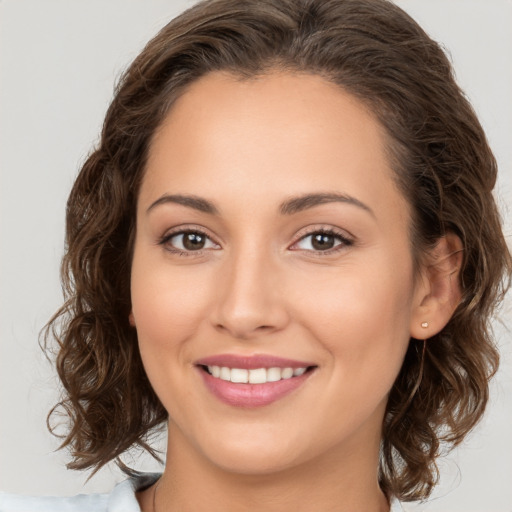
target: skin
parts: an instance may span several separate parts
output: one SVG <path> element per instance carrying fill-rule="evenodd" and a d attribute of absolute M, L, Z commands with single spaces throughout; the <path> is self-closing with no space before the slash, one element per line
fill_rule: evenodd
<path fill-rule="evenodd" d="M 455 238 L 443 238 L 417 274 L 414 270 L 409 234 L 410 208 L 395 184 L 385 150 L 386 138 L 376 119 L 356 99 L 318 76 L 275 73 L 243 82 L 225 73 L 212 73 L 194 83 L 173 107 L 154 138 L 140 191 L 131 281 L 133 309 L 129 319 L 137 330 L 141 354 L 148 377 L 169 415 L 167 464 L 156 494 L 157 510 L 181 511 L 353 511 L 387 511 L 390 507 L 377 482 L 379 443 L 388 393 L 399 371 L 411 336 L 422 339 L 433 335 L 446 324 L 457 302 Z M 221 403 L 206 387 L 194 362 L 201 358 L 226 353 L 243 355 L 266 354 L 312 362 L 318 367 L 298 390 L 271 404 L 250 410 Z M 317 193 L 346 195 L 356 201 L 330 201 L 290 213 L 281 213 L 280 205 L 291 198 Z M 216 215 L 182 204 L 158 199 L 175 194 L 200 197 L 214 204 Z M 179 231 L 202 231 L 209 237 L 201 250 L 184 250 Z M 334 247 L 326 251 L 313 247 L 311 234 L 323 230 L 335 231 Z M 154 487 L 138 495 L 143 511 L 153 510 Z"/>

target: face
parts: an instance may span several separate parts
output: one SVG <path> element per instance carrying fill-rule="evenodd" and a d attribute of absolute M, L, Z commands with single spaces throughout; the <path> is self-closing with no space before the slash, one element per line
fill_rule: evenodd
<path fill-rule="evenodd" d="M 385 136 L 373 116 L 356 99 L 318 76 L 275 74 L 243 82 L 220 72 L 201 78 L 177 101 L 153 140 L 138 202 L 136 234 L 131 280 L 132 306 L 131 321 L 136 328 L 145 369 L 156 392 L 169 414 L 169 443 L 231 471 L 252 474 L 270 472 L 329 457 L 378 451 L 383 416 L 388 393 L 402 364 L 411 333 L 411 324 L 420 296 L 414 276 L 409 235 L 410 216 L 408 206 L 395 184 L 385 151 Z"/>

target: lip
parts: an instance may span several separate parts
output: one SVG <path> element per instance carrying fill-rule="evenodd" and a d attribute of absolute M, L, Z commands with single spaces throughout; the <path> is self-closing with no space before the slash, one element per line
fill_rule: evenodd
<path fill-rule="evenodd" d="M 273 367 L 284 368 L 289 367 L 296 368 L 316 366 L 314 363 L 283 358 L 276 356 L 260 354 L 249 356 L 244 356 L 233 354 L 220 354 L 200 359 L 194 363 L 199 366 L 217 366 L 233 368 L 248 369 L 269 368 Z"/>
<path fill-rule="evenodd" d="M 309 371 L 299 376 L 281 380 L 276 382 L 270 382 L 262 384 L 248 384 L 234 383 L 214 377 L 207 372 L 199 368 L 200 373 L 204 383 L 211 393 L 223 402 L 229 405 L 237 407 L 248 408 L 261 407 L 272 403 L 282 398 L 296 390 L 308 379 L 312 372 Z"/>
<path fill-rule="evenodd" d="M 234 383 L 214 377 L 201 367 L 208 366 L 223 366 L 231 368 L 250 369 L 278 367 L 279 368 L 307 368 L 316 367 L 316 365 L 303 361 L 292 360 L 270 355 L 240 356 L 232 354 L 222 354 L 201 359 L 196 362 L 196 366 L 207 389 L 218 399 L 228 405 L 243 408 L 252 408 L 265 406 L 283 398 L 302 386 L 305 382 L 314 372 L 310 370 L 301 375 L 277 381 L 260 384 Z"/>

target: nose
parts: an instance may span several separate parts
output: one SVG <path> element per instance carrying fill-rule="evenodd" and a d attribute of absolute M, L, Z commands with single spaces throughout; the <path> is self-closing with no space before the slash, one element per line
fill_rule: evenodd
<path fill-rule="evenodd" d="M 252 254 L 240 254 L 225 263 L 224 267 L 218 276 L 219 285 L 212 318 L 212 322 L 215 328 L 235 338 L 246 340 L 253 339 L 265 334 L 276 332 L 283 329 L 289 323 L 289 317 L 283 292 L 279 285 L 282 280 L 277 264 L 273 263 L 270 258 L 265 258 L 253 252 Z"/>

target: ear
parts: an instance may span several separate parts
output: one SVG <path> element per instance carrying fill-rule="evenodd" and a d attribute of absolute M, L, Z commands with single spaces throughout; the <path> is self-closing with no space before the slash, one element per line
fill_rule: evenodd
<path fill-rule="evenodd" d="M 422 263 L 421 274 L 418 279 L 411 319 L 410 334 L 414 339 L 426 339 L 440 332 L 448 323 L 461 299 L 461 291 L 459 283 L 459 276 L 462 263 L 463 249 L 462 243 L 459 237 L 451 232 L 440 239 L 434 248 L 428 252 Z"/>
<path fill-rule="evenodd" d="M 135 327 L 136 327 L 135 319 L 133 313 L 133 311 L 131 311 L 129 315 L 129 322 L 130 326 Z"/>

